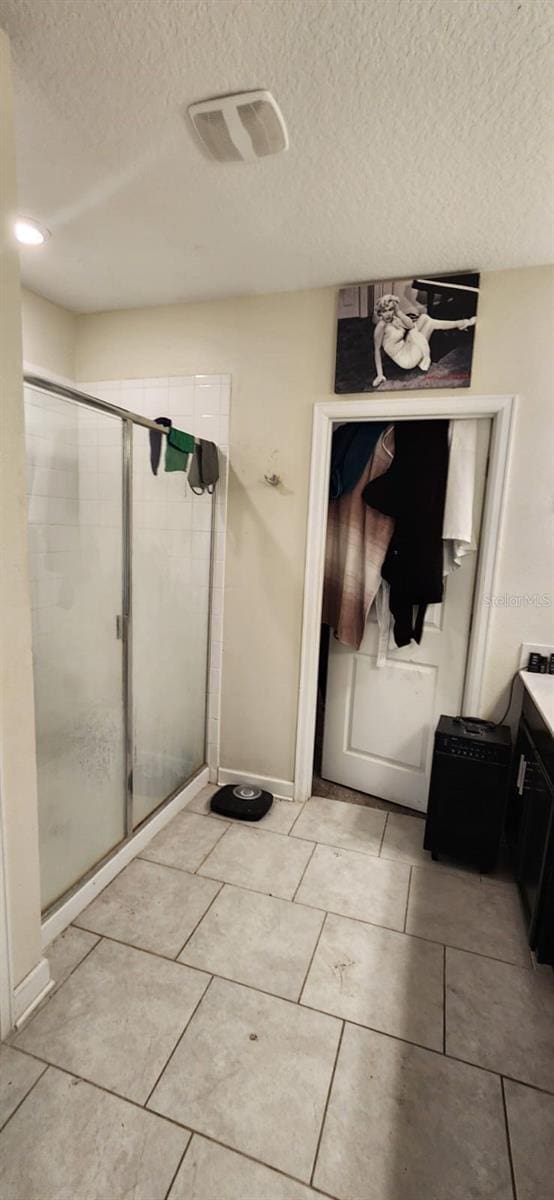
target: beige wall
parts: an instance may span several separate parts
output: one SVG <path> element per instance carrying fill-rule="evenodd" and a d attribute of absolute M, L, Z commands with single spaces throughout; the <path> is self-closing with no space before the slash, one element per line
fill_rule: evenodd
<path fill-rule="evenodd" d="M 75 378 L 75 350 L 77 315 L 67 310 L 27 289 L 22 289 L 22 314 L 23 358 L 26 365 L 71 380 Z"/>
<path fill-rule="evenodd" d="M 291 780 L 294 761 L 312 404 L 333 394 L 336 289 L 87 315 L 77 318 L 77 379 L 135 377 L 183 373 L 231 371 L 232 377 L 229 520 L 223 674 L 222 757 L 223 766 Z M 552 502 L 552 382 L 551 337 L 553 273 L 550 267 L 483 274 L 472 391 L 483 394 L 519 393 L 520 399 L 496 587 L 498 594 L 552 593 L 552 566 L 549 549 Z M 496 608 L 492 614 L 491 649 L 485 677 L 485 710 L 499 715 L 522 640 L 552 640 L 552 608 Z M 283 477 L 283 488 L 272 490 L 262 480 L 269 465 Z"/>
<path fill-rule="evenodd" d="M 11 231 L 16 203 L 16 192 L 8 40 L 0 30 L 0 108 L 2 112 L 2 133 L 0 141 L 0 376 L 1 398 L 0 447 L 0 788 L 4 834 L 13 984 L 17 984 L 41 959 L 38 844 L 30 606 L 29 598 L 23 412 L 21 369 L 20 296 L 18 259 Z"/>

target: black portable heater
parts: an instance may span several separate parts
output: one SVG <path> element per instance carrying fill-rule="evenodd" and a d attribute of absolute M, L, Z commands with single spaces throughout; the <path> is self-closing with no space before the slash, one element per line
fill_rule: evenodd
<path fill-rule="evenodd" d="M 424 846 L 436 860 L 441 853 L 475 863 L 483 873 L 492 870 L 496 863 L 503 830 L 511 749 L 510 728 L 505 725 L 498 727 L 477 718 L 453 717 L 442 715 L 436 728 Z"/>
<path fill-rule="evenodd" d="M 212 796 L 210 804 L 213 811 L 221 815 L 247 821 L 258 821 L 270 810 L 274 797 L 269 793 L 251 785 L 243 784 L 235 786 L 231 784 L 223 786 Z"/>

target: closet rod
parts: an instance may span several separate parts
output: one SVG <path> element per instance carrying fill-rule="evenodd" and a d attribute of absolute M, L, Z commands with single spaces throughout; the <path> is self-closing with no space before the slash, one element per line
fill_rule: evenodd
<path fill-rule="evenodd" d="M 24 383 L 56 396 L 77 401 L 89 406 L 112 414 L 167 436 L 169 431 L 167 428 L 143 416 L 67 386 L 55 383 L 32 374 L 23 373 Z M 199 439 L 195 438 L 195 444 L 199 445 Z"/>

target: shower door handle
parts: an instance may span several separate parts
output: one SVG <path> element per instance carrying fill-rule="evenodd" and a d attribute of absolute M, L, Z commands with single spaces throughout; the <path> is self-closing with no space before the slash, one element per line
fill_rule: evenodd
<path fill-rule="evenodd" d="M 116 614 L 116 639 L 122 641 L 126 640 L 127 632 L 127 617 L 122 614 Z"/>

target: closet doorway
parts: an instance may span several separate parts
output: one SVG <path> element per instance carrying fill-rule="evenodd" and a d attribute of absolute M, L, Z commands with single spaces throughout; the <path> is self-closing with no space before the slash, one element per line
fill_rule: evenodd
<path fill-rule="evenodd" d="M 321 776 L 369 795 L 420 811 L 426 810 L 434 727 L 441 712 L 481 715 L 481 689 L 488 634 L 489 597 L 492 592 L 514 404 L 511 397 L 464 397 L 420 399 L 386 398 L 330 402 L 315 406 L 305 584 L 300 696 L 294 795 L 304 800 L 311 792 L 319 667 L 320 630 L 332 429 L 338 421 L 464 419 L 479 418 L 475 502 L 476 532 L 480 531 L 477 553 L 467 555 L 456 572 L 447 577 L 443 604 L 428 608 L 422 642 L 398 649 L 391 638 L 384 662 L 377 666 L 378 628 L 373 609 L 358 651 L 338 643 L 331 635 L 328 656 L 324 647 L 321 656 L 327 676 Z"/>
<path fill-rule="evenodd" d="M 473 518 L 477 549 L 463 557 L 460 566 L 445 577 L 443 602 L 427 607 L 421 642 L 397 648 L 390 628 L 383 654 L 384 661 L 379 663 L 379 627 L 374 603 L 370 610 L 362 642 L 357 650 L 338 641 L 331 630 L 326 668 L 319 680 L 320 698 L 325 681 L 322 739 L 321 775 L 324 779 L 421 812 L 426 809 L 432 754 L 434 729 L 441 713 L 459 714 L 462 697 L 480 537 L 480 529 L 490 434 L 490 419 L 476 421 L 477 432 Z"/>

